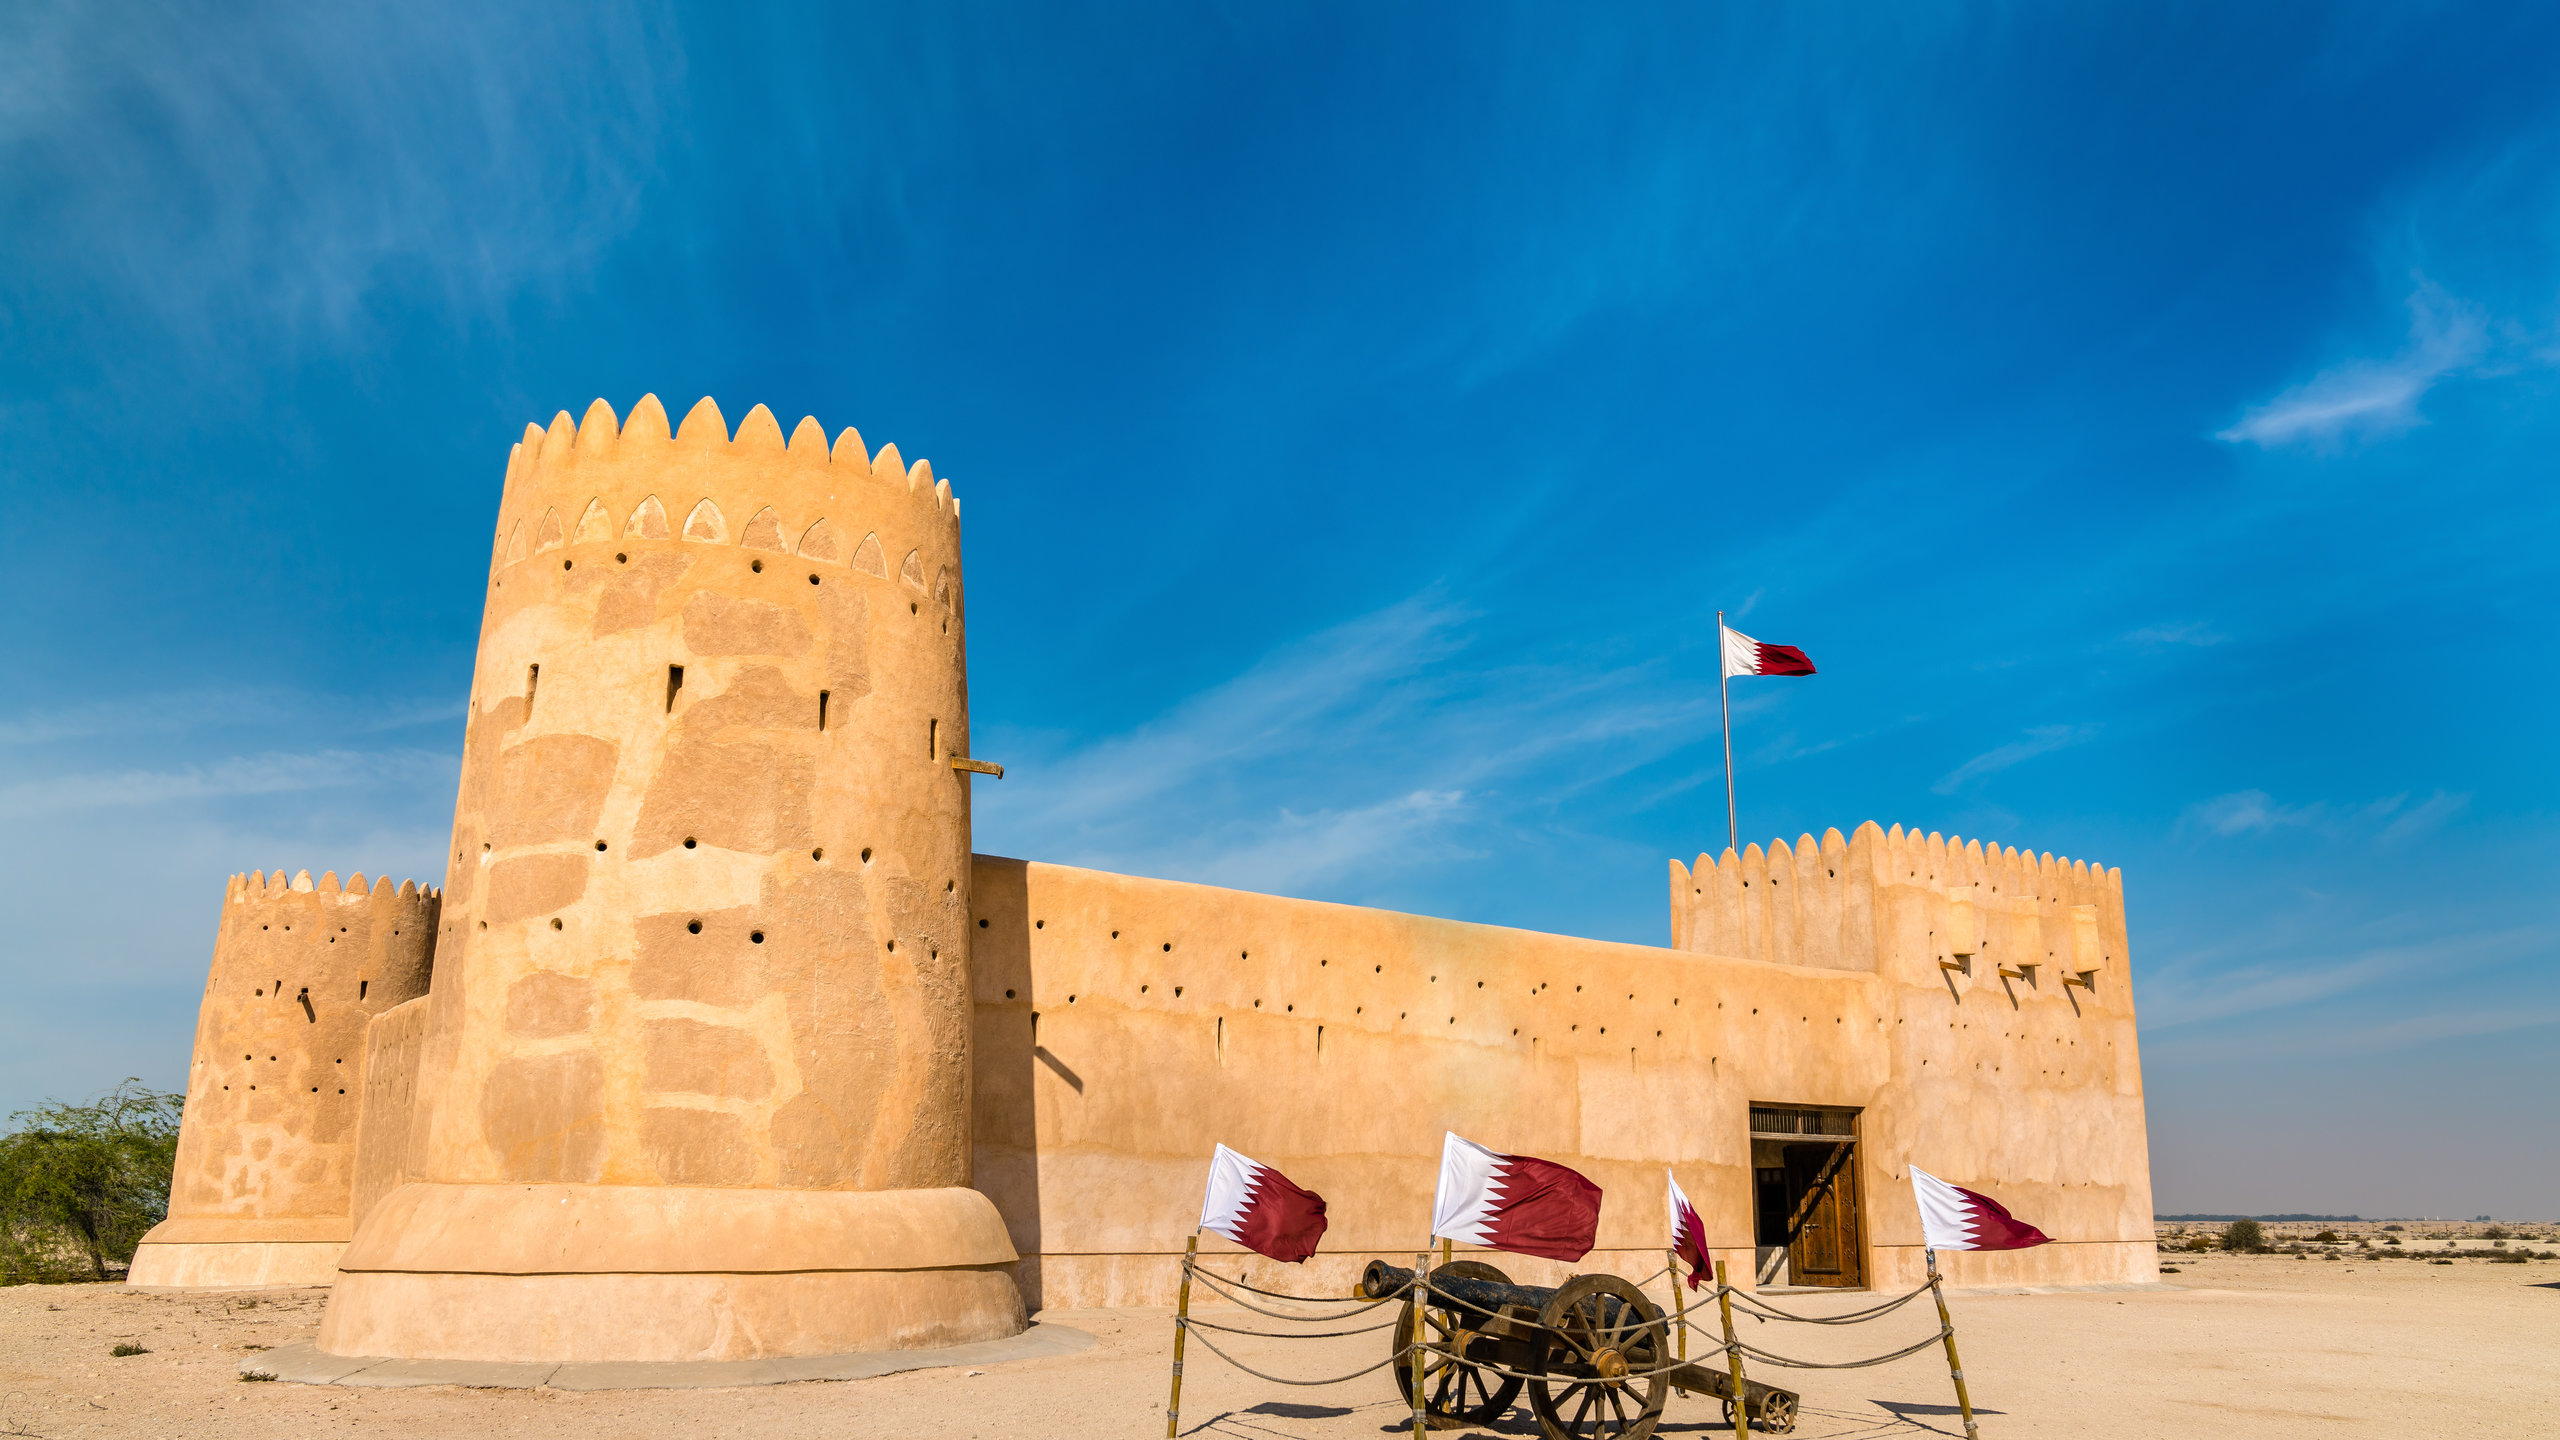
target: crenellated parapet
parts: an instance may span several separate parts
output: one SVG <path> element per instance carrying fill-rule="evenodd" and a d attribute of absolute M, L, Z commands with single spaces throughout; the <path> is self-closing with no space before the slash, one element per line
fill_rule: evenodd
<path fill-rule="evenodd" d="M 657 542 L 736 547 L 760 557 L 789 557 L 894 582 L 949 613 L 959 608 L 959 501 L 924 459 L 906 463 L 893 442 L 870 454 L 857 430 L 845 428 L 831 445 L 818 421 L 804 416 L 788 439 L 767 407 L 754 405 L 732 435 L 717 405 L 706 396 L 671 434 L 665 410 L 653 394 L 642 398 L 624 422 L 602 398 L 592 402 L 581 422 L 560 411 L 548 429 L 530 424 L 510 453 L 492 552 L 492 588 L 514 567 L 546 558 L 574 561 L 578 548 Z"/>
<path fill-rule="evenodd" d="M 357 1125 L 364 1103 L 368 1027 L 373 1017 L 425 992 L 441 908 L 441 892 L 412 883 L 277 871 L 230 877 L 200 1012 L 167 1220 L 142 1242 L 130 1275 L 136 1284 L 210 1287 L 326 1283 L 349 1236 Z"/>
<path fill-rule="evenodd" d="M 1693 866 L 1670 860 L 1670 892 L 1674 949 L 1817 968 L 1880 971 L 1933 982 L 1942 973 L 1995 980 L 2004 969 L 2040 987 L 2080 984 L 2095 995 L 2104 975 L 2123 981 L 2127 951 L 2121 872 L 2082 861 L 1867 822 L 1845 839 L 1838 830 L 1727 852 L 1720 858 L 1701 854 Z"/>

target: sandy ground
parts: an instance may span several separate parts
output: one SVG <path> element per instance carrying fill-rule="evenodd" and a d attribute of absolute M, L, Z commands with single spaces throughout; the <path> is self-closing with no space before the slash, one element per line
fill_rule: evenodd
<path fill-rule="evenodd" d="M 2216 1255 L 2177 1258 L 2162 1290 L 2031 1295 L 1956 1294 L 1955 1318 L 1985 1437 L 2377 1434 L 2480 1437 L 2560 1435 L 2560 1260 L 2518 1265 Z M 258 1349 L 308 1338 L 316 1329 L 324 1291 L 173 1295 L 89 1285 L 0 1289 L 0 1435 L 45 1437 L 418 1435 L 619 1437 L 654 1436 L 1148 1437 L 1162 1434 L 1170 1324 L 1165 1309 L 1051 1313 L 1043 1317 L 1096 1335 L 1094 1350 L 983 1369 L 926 1371 L 862 1381 L 716 1390 L 586 1393 L 432 1388 L 376 1390 L 240 1381 L 237 1368 Z M 1384 1373 L 1310 1390 L 1280 1387 L 1235 1372 L 1194 1347 L 1183 1411 L 1185 1435 L 1375 1438 L 1399 1431 L 1405 1416 Z M 1757 1374 L 1803 1393 L 1806 1437 L 1960 1436 L 1943 1364 L 1934 1350 L 1875 1370 Z M 1925 1302 L 1864 1328 L 1751 1325 L 1753 1344 L 1814 1359 L 1873 1353 L 1930 1333 Z M 1295 1342 L 1242 1341 L 1236 1353 L 1273 1372 L 1312 1377 L 1354 1370 L 1384 1355 L 1384 1335 Z M 1713 1402 L 1674 1395 L 1661 1434 L 1726 1433 Z M 1807 1311 L 1850 1308 L 1848 1296 L 1785 1299 Z M 1536 1435 L 1524 1405 L 1491 1434 Z M 1237 1324 L 1242 1312 L 1220 1306 L 1202 1317 Z M 151 1353 L 112 1359 L 116 1343 L 140 1344 Z"/>

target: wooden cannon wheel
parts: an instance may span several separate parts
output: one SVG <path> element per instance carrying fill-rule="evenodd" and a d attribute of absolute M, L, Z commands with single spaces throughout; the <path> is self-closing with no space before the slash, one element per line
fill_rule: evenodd
<path fill-rule="evenodd" d="M 1559 1289 L 1540 1315 L 1544 1345 L 1528 1388 L 1532 1407 L 1548 1440 L 1644 1440 L 1653 1434 L 1670 1387 L 1660 1372 L 1671 1364 L 1668 1330 L 1661 1312 L 1631 1283 L 1612 1275 L 1588 1274 L 1576 1277 Z"/>
<path fill-rule="evenodd" d="M 1417 1298 L 1408 1298 L 1393 1336 L 1396 1354 L 1413 1342 L 1418 1324 L 1423 1328 L 1422 1342 L 1435 1350 L 1426 1356 L 1423 1373 L 1426 1425 L 1435 1428 L 1488 1427 L 1509 1411 L 1524 1382 L 1484 1370 L 1462 1358 L 1493 1359 L 1498 1343 L 1480 1333 L 1489 1317 L 1440 1304 L 1420 1305 Z M 1430 1272 L 1435 1277 L 1479 1279 L 1509 1286 L 1509 1277 L 1493 1265 L 1460 1259 Z M 1409 1359 L 1392 1367 L 1402 1400 L 1409 1409 L 1413 1404 L 1414 1374 Z"/>
<path fill-rule="evenodd" d="M 1794 1430 L 1798 1421 L 1797 1400 L 1792 1393 L 1774 1389 L 1752 1412 L 1752 1428 L 1755 1433 L 1788 1434 Z M 1734 1402 L 1726 1399 L 1723 1403 L 1725 1424 L 1730 1428 L 1734 1420 Z"/>

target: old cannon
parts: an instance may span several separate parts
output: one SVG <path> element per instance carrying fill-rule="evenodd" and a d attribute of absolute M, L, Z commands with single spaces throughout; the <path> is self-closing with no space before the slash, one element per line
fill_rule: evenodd
<path fill-rule="evenodd" d="M 1516 1285 L 1490 1264 L 1466 1259 L 1430 1271 L 1425 1294 L 1418 1292 L 1413 1271 L 1372 1260 L 1364 1270 L 1356 1294 L 1365 1299 L 1407 1298 L 1394 1338 L 1395 1354 L 1417 1340 L 1428 1348 L 1420 1377 L 1426 1414 L 1434 1428 L 1491 1424 L 1508 1411 L 1524 1387 L 1547 1440 L 1644 1440 L 1653 1433 L 1671 1387 L 1722 1399 L 1729 1419 L 1734 1401 L 1731 1378 L 1724 1367 L 1675 1362 L 1666 1317 L 1634 1285 L 1613 1275 L 1585 1273 L 1556 1288 Z M 1754 1430 L 1784 1434 L 1795 1428 L 1799 1397 L 1793 1392 L 1745 1380 L 1744 1398 Z M 1407 1406 L 1414 1402 L 1415 1373 L 1409 1362 L 1392 1367 Z"/>

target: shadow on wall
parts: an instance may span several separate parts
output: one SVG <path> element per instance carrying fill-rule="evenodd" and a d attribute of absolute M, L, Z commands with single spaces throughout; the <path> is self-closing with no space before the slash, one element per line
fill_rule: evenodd
<path fill-rule="evenodd" d="M 1063 1073 L 1063 1065 L 1038 1047 L 1030 962 L 1031 944 L 1025 861 L 972 856 L 972 899 L 981 927 L 973 933 L 972 982 L 975 993 L 973 1186 L 989 1196 L 1005 1220 L 1012 1245 L 1022 1257 L 1015 1275 L 1027 1312 L 1042 1310 L 1040 1203 L 1033 1070 L 1042 1060 Z M 1080 1091 L 1081 1081 L 1067 1072 L 1064 1077 Z"/>

